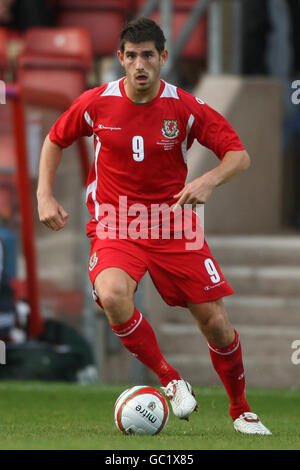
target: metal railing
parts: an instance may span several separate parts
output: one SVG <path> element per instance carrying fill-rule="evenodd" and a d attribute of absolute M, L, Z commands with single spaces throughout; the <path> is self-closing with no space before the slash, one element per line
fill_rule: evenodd
<path fill-rule="evenodd" d="M 177 75 L 176 71 L 179 59 L 183 49 L 193 33 L 200 20 L 206 15 L 208 19 L 207 36 L 208 49 L 207 52 L 207 72 L 210 74 L 219 74 L 224 73 L 224 24 L 225 20 L 224 7 L 226 6 L 229 12 L 228 19 L 230 25 L 229 30 L 229 38 L 230 58 L 228 67 L 230 73 L 237 74 L 241 73 L 242 63 L 242 0 L 195 0 L 194 4 L 191 8 L 186 22 L 179 35 L 175 41 L 172 40 L 172 17 L 174 13 L 174 4 L 173 0 L 148 0 L 143 6 L 136 16 L 150 17 L 155 10 L 158 9 L 161 17 L 161 23 L 166 39 L 166 47 L 169 53 L 168 60 L 162 70 L 162 77 L 176 83 L 177 79 Z M 115 55 L 112 65 L 105 78 L 105 81 L 114 80 L 121 76 L 122 70 L 117 57 Z"/>
<path fill-rule="evenodd" d="M 28 169 L 28 160 L 26 138 L 25 109 L 26 105 L 32 105 L 63 111 L 70 106 L 71 101 L 64 96 L 58 93 L 49 92 L 23 87 L 18 84 L 6 84 L 6 99 L 12 103 L 13 126 L 16 156 L 16 180 L 21 216 L 21 236 L 23 248 L 23 253 L 25 258 L 28 301 L 30 307 L 29 328 L 29 336 L 32 338 L 39 336 L 43 331 L 43 320 L 41 312 L 39 283 L 38 278 L 34 223 L 34 211 L 32 197 L 32 187 Z M 83 186 L 85 185 L 90 165 L 89 156 L 89 152 L 86 146 L 84 139 L 79 139 L 77 142 L 79 150 L 79 156 L 81 165 L 82 179 Z"/>

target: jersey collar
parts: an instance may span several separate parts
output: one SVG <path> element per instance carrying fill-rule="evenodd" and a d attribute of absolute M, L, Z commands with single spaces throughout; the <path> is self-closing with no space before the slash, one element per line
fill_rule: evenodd
<path fill-rule="evenodd" d="M 139 106 L 143 105 L 144 106 L 148 106 L 152 104 L 158 99 L 159 99 L 165 87 L 165 82 L 162 80 L 160 80 L 161 84 L 158 94 L 150 101 L 146 103 L 137 103 L 132 101 L 127 95 L 125 91 L 124 85 L 124 81 L 126 77 L 122 77 L 119 83 L 121 93 L 123 97 L 124 98 L 128 101 L 135 106 Z"/>

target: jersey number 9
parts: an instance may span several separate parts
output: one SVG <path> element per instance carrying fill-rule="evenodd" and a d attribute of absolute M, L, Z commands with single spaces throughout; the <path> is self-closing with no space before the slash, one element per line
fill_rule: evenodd
<path fill-rule="evenodd" d="M 140 162 L 144 160 L 144 140 L 142 136 L 134 136 L 132 140 L 132 144 L 133 158 L 135 161 Z"/>

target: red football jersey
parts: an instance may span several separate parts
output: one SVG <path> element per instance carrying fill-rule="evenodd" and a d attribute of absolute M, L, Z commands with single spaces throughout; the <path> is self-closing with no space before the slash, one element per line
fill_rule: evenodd
<path fill-rule="evenodd" d="M 126 196 L 127 208 L 134 204 L 142 204 L 149 208 L 151 204 L 174 204 L 174 197 L 184 186 L 187 174 L 186 154 L 195 139 L 213 151 L 220 160 L 227 151 L 244 149 L 239 137 L 227 120 L 198 98 L 181 89 L 162 80 L 159 93 L 150 103 L 138 104 L 131 101 L 124 92 L 124 78 L 84 92 L 56 122 L 50 130 L 50 140 L 62 147 L 70 146 L 77 137 L 94 135 L 94 144 L 95 158 L 88 177 L 86 198 L 91 217 L 91 227 L 102 218 L 101 204 L 111 204 L 118 210 L 120 201 L 119 196 Z"/>

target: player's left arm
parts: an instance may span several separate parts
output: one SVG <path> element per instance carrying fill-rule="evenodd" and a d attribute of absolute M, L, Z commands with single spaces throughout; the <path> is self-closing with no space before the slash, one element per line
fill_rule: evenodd
<path fill-rule="evenodd" d="M 206 203 L 214 188 L 229 181 L 248 168 L 250 164 L 250 157 L 240 140 L 238 135 L 231 125 L 222 115 L 202 101 L 194 97 L 188 99 L 189 111 L 194 117 L 194 122 L 189 137 L 189 147 L 193 140 L 197 139 L 199 143 L 208 148 L 219 158 L 220 162 L 216 167 L 195 179 L 183 187 L 181 191 L 173 197 L 178 199 L 175 208 L 188 204 L 196 205 Z"/>
<path fill-rule="evenodd" d="M 182 206 L 185 204 L 191 204 L 194 206 L 197 204 L 203 204 L 207 202 L 214 188 L 228 182 L 250 166 L 250 157 L 247 151 L 243 149 L 244 150 L 230 150 L 226 152 L 222 160 L 216 167 L 190 182 L 178 193 L 173 198 L 179 198 L 174 209 L 176 210 L 177 205 Z"/>

